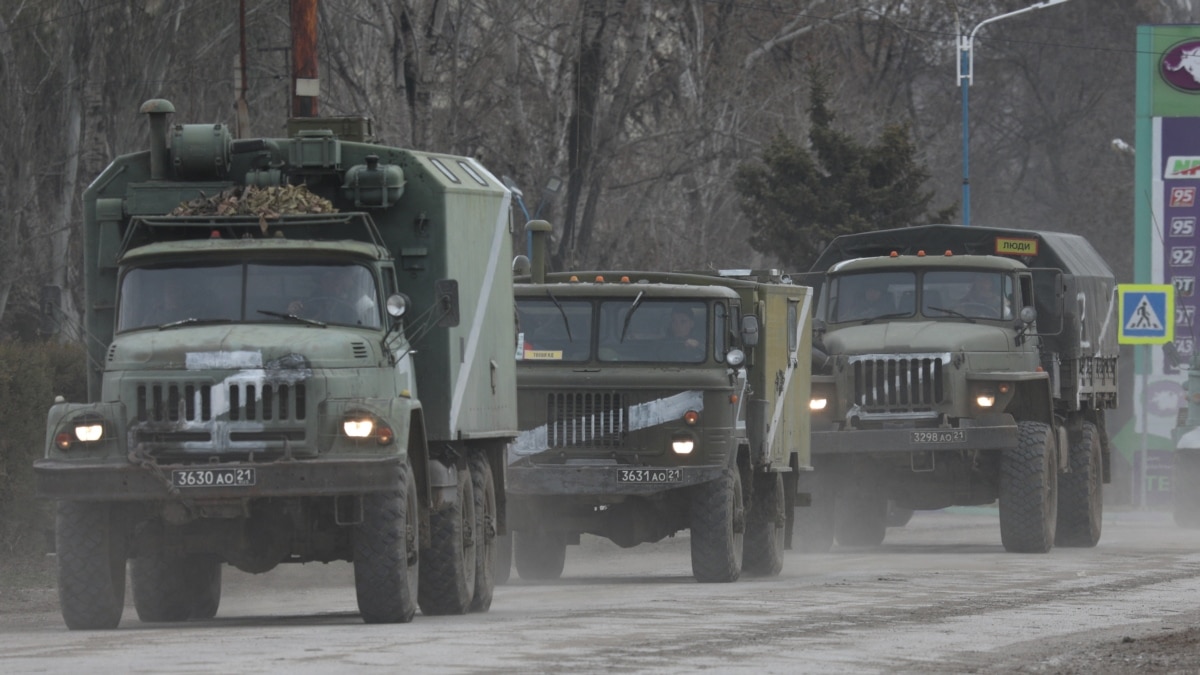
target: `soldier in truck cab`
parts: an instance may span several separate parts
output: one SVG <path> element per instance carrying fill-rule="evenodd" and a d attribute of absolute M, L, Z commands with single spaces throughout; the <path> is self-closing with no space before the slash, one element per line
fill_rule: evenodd
<path fill-rule="evenodd" d="M 1003 297 L 997 285 L 998 275 L 991 273 L 978 275 L 974 280 L 969 291 L 960 299 L 958 311 L 967 316 L 979 316 L 985 318 L 1012 318 L 1011 298 Z"/>

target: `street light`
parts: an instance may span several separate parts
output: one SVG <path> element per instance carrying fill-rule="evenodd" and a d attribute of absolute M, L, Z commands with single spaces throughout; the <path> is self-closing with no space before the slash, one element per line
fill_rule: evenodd
<path fill-rule="evenodd" d="M 979 30 L 987 24 L 1027 12 L 1060 4 L 1069 0 L 1046 0 L 1024 8 L 989 18 L 977 24 L 966 37 L 960 33 L 958 37 L 959 65 L 957 83 L 961 90 L 962 120 L 962 149 L 963 171 L 962 183 L 963 197 L 963 224 L 969 227 L 970 223 L 969 147 L 968 100 L 969 87 L 973 82 L 973 41 Z"/>

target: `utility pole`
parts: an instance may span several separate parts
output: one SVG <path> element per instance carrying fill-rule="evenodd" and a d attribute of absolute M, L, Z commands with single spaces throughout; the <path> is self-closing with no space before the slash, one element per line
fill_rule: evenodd
<path fill-rule="evenodd" d="M 245 0 L 239 0 L 239 50 L 235 72 L 235 81 L 236 97 L 235 101 L 236 119 L 236 138 L 246 138 L 250 136 L 248 104 L 246 97 L 248 86 L 246 54 L 245 15 Z"/>
<path fill-rule="evenodd" d="M 290 20 L 292 35 L 292 117 L 317 117 L 317 101 L 319 94 L 317 47 L 317 0 L 290 0 Z"/>

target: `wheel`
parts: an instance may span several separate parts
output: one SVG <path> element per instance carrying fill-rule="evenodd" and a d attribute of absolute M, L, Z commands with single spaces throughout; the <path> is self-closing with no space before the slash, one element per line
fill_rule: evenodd
<path fill-rule="evenodd" d="M 497 550 L 496 542 L 497 510 L 495 488 L 490 464 L 484 456 L 478 455 L 472 457 L 469 463 L 473 486 L 474 507 L 476 519 L 475 549 L 476 557 L 474 594 L 469 608 L 471 612 L 487 612 L 492 602 L 495 582 L 495 573 Z"/>
<path fill-rule="evenodd" d="M 516 570 L 523 580 L 551 580 L 559 578 L 563 571 L 565 563 L 566 541 L 560 534 L 549 532 L 517 531 L 512 538 Z"/>
<path fill-rule="evenodd" d="M 811 476 L 805 476 L 802 480 L 810 496 L 811 502 L 809 506 L 799 507 L 795 510 L 795 529 L 793 539 L 793 549 L 802 554 L 828 553 L 834 542 L 834 522 L 835 512 L 834 505 L 836 492 L 833 486 L 833 474 L 825 475 L 819 470 Z"/>
<path fill-rule="evenodd" d="M 428 547 L 421 551 L 422 565 L 418 603 L 423 614 L 428 615 L 466 614 L 470 607 L 476 583 L 476 522 L 473 481 L 470 470 L 456 470 L 457 482 L 455 500 L 430 513 L 430 539 Z"/>
<path fill-rule="evenodd" d="M 879 495 L 862 490 L 852 490 L 838 495 L 835 508 L 834 531 L 837 543 L 842 546 L 857 547 L 875 547 L 882 543 L 886 535 L 887 499 Z"/>
<path fill-rule="evenodd" d="M 420 566 L 419 562 L 417 526 L 419 515 L 415 481 L 410 467 L 405 463 L 401 467 L 395 490 L 363 495 L 363 520 L 354 527 L 352 534 L 354 576 L 358 607 L 365 623 L 408 623 L 415 614 Z"/>
<path fill-rule="evenodd" d="M 783 565 L 785 532 L 784 501 L 784 485 L 781 473 L 755 474 L 754 481 L 755 489 L 750 510 L 746 517 L 746 531 L 744 539 L 743 570 L 748 574 L 759 576 L 775 576 L 779 574 Z"/>
<path fill-rule="evenodd" d="M 125 532 L 117 513 L 109 504 L 104 504 L 63 501 L 57 505 L 55 546 L 58 569 L 58 587 L 61 612 L 68 629 L 75 630 L 114 629 L 119 623 L 124 609 L 126 556 Z"/>
<path fill-rule="evenodd" d="M 1081 440 L 1070 449 L 1070 472 L 1058 476 L 1057 518 L 1055 540 L 1055 545 L 1070 547 L 1095 547 L 1101 536 L 1103 507 L 1102 494 L 1103 487 L 1101 445 L 1098 430 L 1092 422 L 1083 422 Z"/>
<path fill-rule="evenodd" d="M 906 526 L 914 514 L 914 510 L 896 505 L 894 501 L 888 499 L 885 520 L 886 527 L 902 527 Z"/>
<path fill-rule="evenodd" d="M 741 482 L 737 472 L 728 467 L 718 479 L 693 487 L 690 514 L 691 563 L 694 577 L 701 582 L 732 582 L 738 579 L 741 571 L 746 521 Z"/>
<path fill-rule="evenodd" d="M 191 618 L 196 619 L 210 619 L 216 616 L 220 604 L 222 588 L 222 562 L 214 556 L 194 556 L 190 562 L 191 585 L 193 590 Z"/>
<path fill-rule="evenodd" d="M 1051 549 L 1054 542 L 1057 517 L 1057 464 L 1053 447 L 1053 437 L 1049 425 L 1037 422 L 1019 421 L 1019 447 L 1002 453 L 999 487 L 999 513 L 1002 544 L 1008 552 L 1045 553 Z"/>
<path fill-rule="evenodd" d="M 1177 526 L 1190 529 L 1200 528 L 1200 454 L 1195 450 L 1177 450 L 1174 454 L 1171 485 L 1172 491 L 1173 518 Z"/>
<path fill-rule="evenodd" d="M 221 591 L 221 562 L 212 556 L 176 556 L 142 556 L 130 560 L 130 577 L 135 608 L 141 621 L 148 623 L 185 621 L 194 618 L 213 618 L 219 606 Z"/>

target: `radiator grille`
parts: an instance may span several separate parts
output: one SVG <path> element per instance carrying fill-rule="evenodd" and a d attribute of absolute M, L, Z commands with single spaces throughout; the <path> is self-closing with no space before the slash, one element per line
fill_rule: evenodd
<path fill-rule="evenodd" d="M 547 439 L 549 448 L 582 447 L 620 447 L 627 429 L 627 415 L 622 394 L 617 393 L 550 393 L 547 399 Z"/>
<path fill-rule="evenodd" d="M 857 360 L 852 363 L 856 404 L 866 412 L 927 412 L 944 401 L 943 358 L 939 356 L 906 357 L 900 357 Z"/>
<path fill-rule="evenodd" d="M 136 414 L 138 422 L 203 422 L 213 420 L 213 385 L 205 383 L 174 382 L 138 384 L 136 388 Z M 229 404 L 229 420 L 234 421 L 301 421 L 306 418 L 307 396 L 304 384 L 238 383 L 217 386 L 227 387 L 226 393 Z"/>

